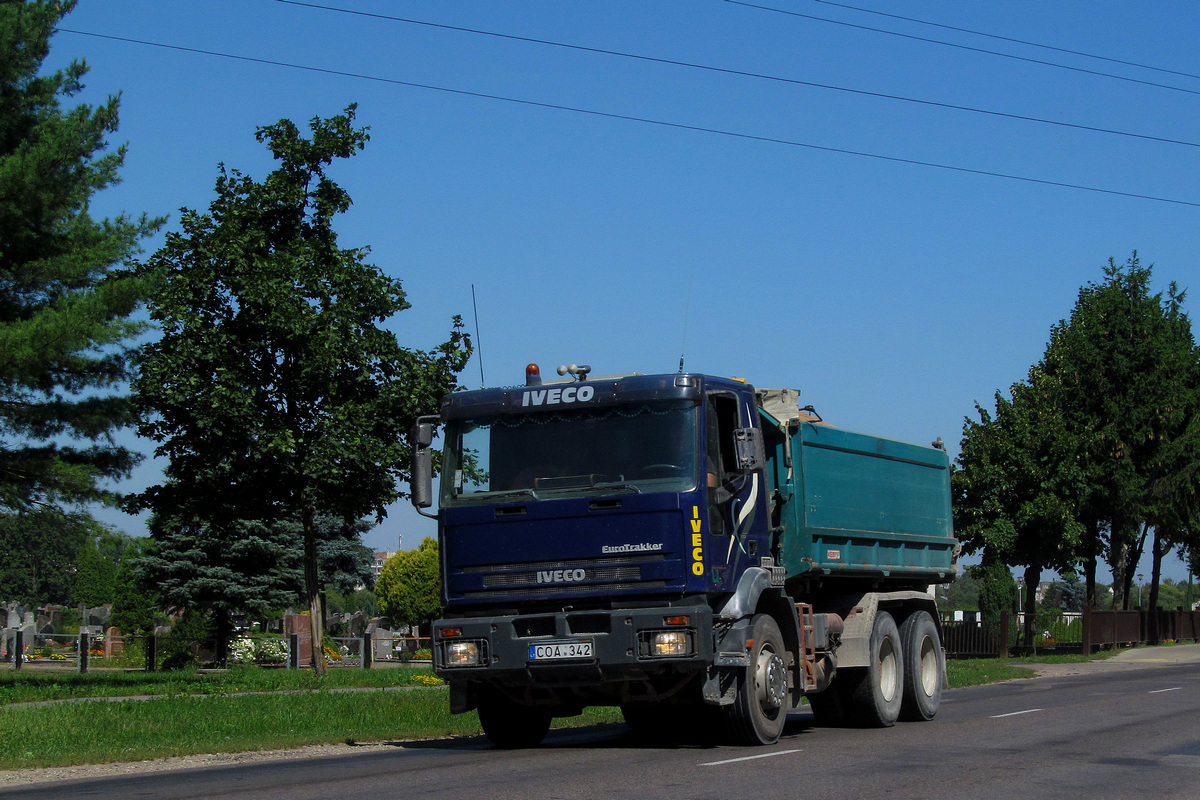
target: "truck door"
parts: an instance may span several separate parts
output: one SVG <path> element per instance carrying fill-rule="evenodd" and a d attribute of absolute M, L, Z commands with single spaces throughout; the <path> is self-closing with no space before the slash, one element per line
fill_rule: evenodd
<path fill-rule="evenodd" d="M 730 532 L 733 522 L 730 511 L 733 498 L 732 485 L 737 475 L 734 453 L 734 431 L 738 426 L 738 412 L 736 395 L 729 393 L 710 393 L 706 399 L 707 456 L 706 465 L 709 502 L 710 530 L 713 535 L 724 535 Z"/>
<path fill-rule="evenodd" d="M 743 396 L 736 391 L 715 389 L 705 394 L 706 476 L 708 484 L 708 521 L 711 534 L 717 538 L 710 550 L 714 588 L 735 581 L 745 567 L 757 565 L 759 554 L 768 555 L 766 496 L 764 464 L 747 465 L 745 447 L 749 433 L 759 440 L 761 460 L 761 435 L 757 426 L 757 409 L 750 395 Z"/>

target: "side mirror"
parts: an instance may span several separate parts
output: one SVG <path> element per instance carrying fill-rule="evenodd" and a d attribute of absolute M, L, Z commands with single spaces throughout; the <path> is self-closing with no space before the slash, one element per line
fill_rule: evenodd
<path fill-rule="evenodd" d="M 745 474 L 764 467 L 766 462 L 765 449 L 761 430 L 757 428 L 739 428 L 734 430 L 735 444 L 735 453 L 738 469 Z"/>
<path fill-rule="evenodd" d="M 412 432 L 412 436 L 415 446 L 420 449 L 424 449 L 430 447 L 433 439 L 434 425 L 429 422 L 423 422 L 419 420 L 414 426 Z"/>
<path fill-rule="evenodd" d="M 439 417 L 420 417 L 412 429 L 411 436 L 414 447 L 411 468 L 411 502 L 417 510 L 433 506 L 432 491 L 432 453 L 430 449 L 433 439 L 435 424 L 431 420 L 437 420 Z"/>
<path fill-rule="evenodd" d="M 428 508 L 432 506 L 432 452 L 428 449 L 419 449 L 414 451 L 413 456 L 411 474 L 411 501 L 414 507 L 418 509 Z"/>

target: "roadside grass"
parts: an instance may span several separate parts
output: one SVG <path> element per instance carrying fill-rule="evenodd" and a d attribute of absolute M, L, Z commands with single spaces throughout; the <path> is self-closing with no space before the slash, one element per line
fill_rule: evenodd
<path fill-rule="evenodd" d="M 1035 677 L 1035 671 L 1027 667 L 1014 666 L 1011 659 L 987 658 L 989 659 L 947 659 L 947 683 L 949 688 L 962 688 L 1015 679 Z"/>
<path fill-rule="evenodd" d="M 251 692 L 296 691 L 342 688 L 382 688 L 402 686 L 427 685 L 436 681 L 430 668 L 419 666 L 397 666 L 369 670 L 353 669 L 334 669 L 323 679 L 318 679 L 311 670 L 290 670 L 243 667 L 224 672 L 178 671 L 148 673 L 141 671 L 96 671 L 85 674 L 36 668 L 0 671 L 0 706 L 13 703 L 36 702 L 92 697 L 118 697 L 152 695 L 233 695 Z"/>
<path fill-rule="evenodd" d="M 319 681 L 311 672 L 241 668 L 222 673 L 56 673 L 25 670 L 0 674 L 0 770 L 132 761 L 204 753 L 271 750 L 326 743 L 397 742 L 482 734 L 476 713 L 450 716 L 446 688 L 427 685 L 435 680 L 427 666 L 335 671 Z M 1033 670 L 1019 664 L 1090 661 L 1085 656 L 1038 656 L 1017 661 L 997 659 L 950 660 L 947 665 L 949 687 L 958 688 L 1033 676 Z M 593 707 L 580 716 L 555 721 L 555 728 L 621 722 L 619 709 Z M 154 699 L 120 702 L 90 701 L 29 705 L 24 704 L 55 700 L 148 695 Z"/>
<path fill-rule="evenodd" d="M 1024 665 L 1038 664 L 1085 663 L 1091 661 L 1104 660 L 1116 654 L 1117 650 L 1109 650 L 1090 656 L 1079 654 L 1061 654 L 1015 657 L 1005 659 L 997 658 L 975 659 L 947 659 L 947 681 L 949 688 L 963 688 L 1009 680 L 1035 677 L 1036 671 Z"/>
<path fill-rule="evenodd" d="M 143 760 L 193 754 L 283 749 L 313 744 L 392 741 L 396 742 L 481 734 L 476 713 L 451 716 L 445 687 L 416 687 L 406 690 L 279 692 L 265 694 L 175 695 L 141 701 L 106 702 L 98 700 L 35 706 L 17 705 L 0 708 L 0 769 L 20 769 Z M 595 724 L 620 720 L 620 711 L 613 709 L 591 709 L 580 717 L 556 721 L 558 726 Z"/>

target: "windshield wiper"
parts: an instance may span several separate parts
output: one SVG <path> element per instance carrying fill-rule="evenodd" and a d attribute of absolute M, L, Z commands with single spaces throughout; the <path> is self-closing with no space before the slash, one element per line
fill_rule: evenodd
<path fill-rule="evenodd" d="M 539 502 L 541 498 L 537 495 L 533 489 L 527 488 L 518 489 L 495 492 L 487 493 L 487 500 L 496 499 L 513 496 L 528 496 Z"/>
<path fill-rule="evenodd" d="M 622 489 L 639 494 L 643 492 L 639 487 L 633 484 L 625 482 L 618 481 L 616 482 L 600 482 L 593 484 L 592 488 L 603 489 Z"/>

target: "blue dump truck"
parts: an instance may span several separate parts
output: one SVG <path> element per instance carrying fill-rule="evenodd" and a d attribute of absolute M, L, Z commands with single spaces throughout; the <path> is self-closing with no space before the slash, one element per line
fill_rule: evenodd
<path fill-rule="evenodd" d="M 619 706 L 634 732 L 655 736 L 702 729 L 741 744 L 773 744 L 789 715 L 806 697 L 819 724 L 887 727 L 898 720 L 930 720 L 938 710 L 945 679 L 945 661 L 933 588 L 954 578 L 958 548 L 952 529 L 948 458 L 939 441 L 929 448 L 842 430 L 799 408 L 796 390 L 759 390 L 743 381 L 697 374 L 591 376 L 589 367 L 559 367 L 561 379 L 542 381 L 536 365 L 529 365 L 525 385 L 454 393 L 444 398 L 439 416 L 421 418 L 414 429 L 413 502 L 420 509 L 432 507 L 432 445 L 438 425 L 443 427 L 438 518 L 445 612 L 432 628 L 434 669 L 449 684 L 452 713 L 477 709 L 486 736 L 499 747 L 525 747 L 540 743 L 554 717 L 576 715 L 589 705 Z"/>

